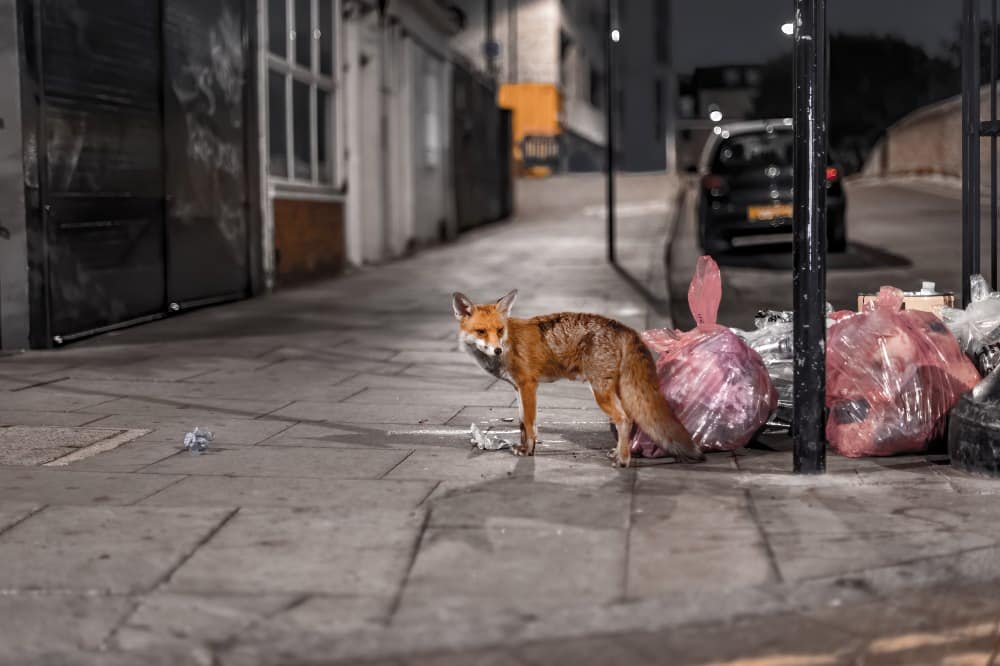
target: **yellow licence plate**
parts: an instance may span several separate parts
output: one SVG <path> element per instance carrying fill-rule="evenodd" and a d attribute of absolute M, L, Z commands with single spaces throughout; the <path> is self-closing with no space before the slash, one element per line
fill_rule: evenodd
<path fill-rule="evenodd" d="M 768 221 L 773 220 L 793 217 L 793 206 L 790 204 L 775 204 L 771 205 L 766 205 L 748 206 L 747 214 L 750 220 Z"/>

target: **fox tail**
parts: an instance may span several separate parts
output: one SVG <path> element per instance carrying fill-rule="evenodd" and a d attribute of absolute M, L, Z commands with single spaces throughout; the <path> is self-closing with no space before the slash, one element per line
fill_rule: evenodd
<path fill-rule="evenodd" d="M 643 346 L 627 350 L 623 359 L 619 383 L 620 398 L 627 415 L 662 448 L 670 455 L 685 462 L 702 461 L 704 456 L 687 431 L 677 418 L 659 390 L 655 367 L 650 352 Z"/>

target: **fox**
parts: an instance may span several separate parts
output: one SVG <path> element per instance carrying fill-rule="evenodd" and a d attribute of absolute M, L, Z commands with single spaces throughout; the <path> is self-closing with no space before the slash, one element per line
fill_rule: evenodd
<path fill-rule="evenodd" d="M 537 442 L 536 403 L 538 385 L 564 379 L 588 382 L 597 404 L 613 423 L 617 432 L 617 445 L 609 454 L 615 467 L 631 466 L 630 438 L 635 425 L 641 428 L 669 454 L 683 462 L 699 462 L 705 457 L 659 391 L 655 364 L 651 353 L 635 330 L 615 320 L 595 314 L 564 312 L 519 319 L 510 316 L 517 294 L 516 288 L 492 303 L 475 304 L 461 292 L 454 292 L 452 296 L 454 315 L 458 322 L 459 343 L 486 372 L 513 385 L 518 395 L 521 442 L 513 448 L 516 456 L 533 456 Z"/>

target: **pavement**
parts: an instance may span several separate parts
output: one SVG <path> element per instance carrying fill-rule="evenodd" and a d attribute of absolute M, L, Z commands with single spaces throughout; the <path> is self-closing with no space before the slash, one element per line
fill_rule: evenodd
<path fill-rule="evenodd" d="M 540 390 L 540 449 L 533 459 L 473 449 L 468 427 L 517 417 L 514 394 L 458 352 L 448 296 L 456 289 L 483 300 L 520 288 L 515 311 L 522 315 L 565 309 L 598 311 L 640 328 L 665 323 L 634 286 L 604 262 L 604 220 L 588 203 L 601 181 L 584 177 L 522 186 L 520 219 L 465 234 L 458 242 L 327 282 L 187 314 L 59 349 L 0 358 L 0 499 L 0 664 L 195 664 L 207 666 L 364 663 L 421 666 L 456 664 L 994 664 L 1000 642 L 1000 525 L 995 518 L 1000 484 L 959 474 L 938 455 L 860 461 L 831 457 L 825 477 L 793 477 L 787 438 L 688 465 L 653 460 L 627 470 L 612 469 L 605 455 L 613 440 L 585 385 L 561 383 Z M 654 296 L 667 290 L 662 262 L 676 185 L 665 178 L 625 179 L 619 242 L 636 282 Z M 182 436 L 197 425 L 214 431 L 215 439 L 202 456 L 182 451 Z"/>

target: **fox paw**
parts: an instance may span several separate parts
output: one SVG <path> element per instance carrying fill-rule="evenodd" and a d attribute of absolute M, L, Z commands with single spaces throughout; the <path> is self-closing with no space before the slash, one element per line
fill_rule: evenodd
<path fill-rule="evenodd" d="M 616 468 L 629 468 L 631 465 L 631 457 L 625 458 L 620 458 L 616 453 L 612 458 L 612 466 Z"/>
<path fill-rule="evenodd" d="M 515 456 L 534 456 L 534 446 L 526 444 L 520 444 L 512 448 L 512 451 Z"/>

